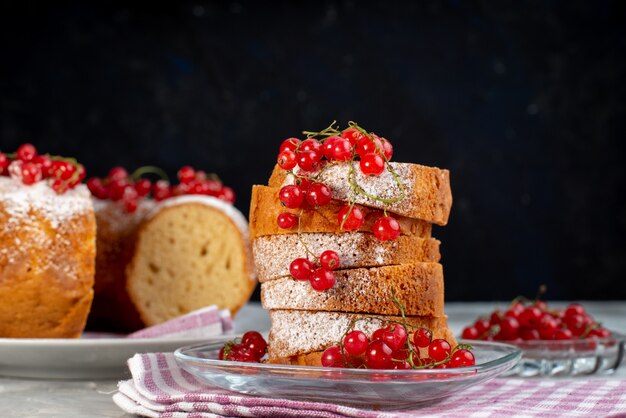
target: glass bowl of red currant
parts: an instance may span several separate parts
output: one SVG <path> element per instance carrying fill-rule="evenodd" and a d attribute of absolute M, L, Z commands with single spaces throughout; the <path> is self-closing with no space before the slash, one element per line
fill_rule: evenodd
<path fill-rule="evenodd" d="M 525 377 L 546 376 L 570 376 L 600 374 L 611 374 L 619 367 L 624 355 L 625 336 L 605 328 L 590 315 L 581 304 L 573 303 L 561 309 L 550 308 L 545 301 L 530 301 L 523 299 L 513 300 L 508 309 L 494 311 L 488 315 L 479 317 L 474 323 L 464 328 L 462 334 L 462 339 L 476 341 L 499 341 L 517 346 L 524 352 L 520 362 L 506 374 Z"/>
<path fill-rule="evenodd" d="M 176 360 L 182 368 L 200 380 L 213 386 L 239 393 L 274 398 L 322 402 L 381 409 L 401 409 L 414 407 L 423 402 L 439 400 L 504 373 L 514 367 L 521 357 L 521 351 L 515 346 L 494 342 L 481 341 L 471 344 L 475 363 L 471 366 L 447 368 L 401 369 L 375 369 L 356 367 L 324 367 L 264 363 L 261 356 L 263 343 L 256 335 L 247 333 L 233 345 L 218 343 L 196 345 L 181 348 L 175 351 Z"/>

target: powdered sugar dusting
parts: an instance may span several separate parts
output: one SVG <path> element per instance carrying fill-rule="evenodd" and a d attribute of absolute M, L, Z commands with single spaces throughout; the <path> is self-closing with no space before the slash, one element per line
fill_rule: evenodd
<path fill-rule="evenodd" d="M 415 202 L 410 198 L 402 198 L 402 191 L 392 173 L 386 169 L 380 176 L 368 176 L 362 173 L 358 162 L 340 163 L 328 164 L 315 175 L 316 179 L 326 184 L 330 187 L 333 199 L 344 201 L 352 200 L 359 204 L 376 208 L 385 208 L 390 211 L 405 216 L 413 217 L 415 213 Z M 424 175 L 420 177 L 416 174 L 418 168 L 428 174 L 439 169 L 406 163 L 391 162 L 389 163 L 396 173 L 400 182 L 404 186 L 405 196 L 417 196 L 421 199 L 428 199 L 431 195 L 430 191 L 439 189 L 439 184 L 431 178 L 433 184 L 423 181 L 431 177 Z M 348 176 L 350 169 L 349 164 L 353 165 L 354 180 L 359 187 L 368 194 L 383 199 L 402 199 L 393 203 L 385 203 L 354 192 L 348 181 Z M 293 184 L 295 180 L 292 174 L 287 175 L 283 184 Z M 435 206 L 441 203 L 435 201 L 429 202 L 422 203 Z M 299 169 L 295 168 L 294 172 L 299 173 Z"/>
<path fill-rule="evenodd" d="M 355 312 L 366 312 L 380 314 L 400 314 L 400 310 L 394 302 L 392 296 L 392 289 L 405 308 L 406 313 L 412 315 L 442 315 L 444 295 L 442 269 L 428 263 L 418 263 L 414 265 L 400 266 L 390 266 L 366 269 L 335 270 L 336 283 L 332 288 L 321 292 L 315 291 L 308 282 L 295 280 L 289 277 L 272 280 L 262 284 L 262 306 L 267 309 L 289 309 Z"/>
<path fill-rule="evenodd" d="M 85 226 L 83 222 L 76 222 L 77 218 L 82 217 L 93 211 L 89 190 L 82 184 L 59 195 L 42 180 L 30 186 L 8 177 L 0 177 L 0 237 L 12 244 L 0 247 L 0 266 L 16 267 L 16 264 L 31 258 L 33 251 L 37 256 L 36 269 L 42 271 L 53 268 L 69 279 L 77 278 L 76 265 L 72 263 L 64 263 L 54 258 L 66 251 L 71 251 L 71 243 L 68 238 L 69 234 L 83 233 L 77 229 Z"/>
<path fill-rule="evenodd" d="M 143 199 L 139 200 L 137 210 L 132 213 L 128 213 L 124 208 L 121 202 L 92 198 L 97 220 L 101 229 L 106 223 L 106 229 L 114 233 L 119 233 L 123 231 L 130 231 L 136 228 L 145 217 L 155 206 L 155 202 L 150 199 Z"/>
<path fill-rule="evenodd" d="M 338 342 L 342 336 L 350 327 L 355 318 L 364 318 L 355 323 L 353 329 L 360 330 L 369 335 L 385 324 L 385 320 L 402 320 L 396 316 L 364 316 L 340 312 L 323 312 L 303 311 L 275 310 L 270 312 L 272 324 L 269 347 L 271 357 L 286 357 L 299 354 L 320 351 Z M 437 337 L 446 330 L 446 316 L 441 317 L 419 318 L 408 318 L 410 323 L 422 325 L 434 330 Z"/>
<path fill-rule="evenodd" d="M 64 221 L 82 213 L 93 210 L 88 189 L 83 185 L 79 185 L 60 195 L 50 188 L 44 180 L 28 186 L 7 176 L 0 179 L 0 203 L 10 217 L 8 221 L 9 225 L 30 216 L 31 211 L 35 210 L 46 218 L 52 228 L 57 229 Z"/>

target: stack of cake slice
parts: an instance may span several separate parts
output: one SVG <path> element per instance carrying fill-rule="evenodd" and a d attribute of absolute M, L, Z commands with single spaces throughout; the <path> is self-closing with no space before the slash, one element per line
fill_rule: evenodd
<path fill-rule="evenodd" d="M 439 250 L 440 242 L 431 237 L 432 224 L 446 225 L 452 202 L 448 171 L 414 164 L 390 163 L 397 177 L 389 169 L 377 177 L 365 176 L 358 169 L 358 162 L 329 164 L 316 174 L 316 179 L 329 186 L 333 201 L 322 207 L 303 209 L 288 209 L 281 205 L 278 192 L 282 186 L 294 183 L 296 177 L 276 166 L 267 186 L 254 186 L 251 200 L 250 230 L 263 307 L 269 310 L 272 323 L 269 337 L 268 350 L 270 362 L 319 365 L 321 352 L 328 347 L 338 343 L 350 326 L 369 334 L 389 320 L 401 320 L 400 306 L 394 300 L 394 295 L 403 307 L 408 324 L 431 329 L 434 338 L 444 338 L 454 344 L 454 337 L 448 328 L 444 308 L 444 282 Z M 308 282 L 295 280 L 289 273 L 289 265 L 295 258 L 317 256 L 325 250 L 334 250 L 340 257 L 340 268 L 334 271 L 336 281 L 333 287 L 321 292 L 314 290 Z M 384 209 L 399 222 L 401 233 L 397 240 L 379 241 L 371 231 L 375 220 L 384 215 Z M 350 202 L 358 204 L 366 220 L 358 230 L 347 232 L 341 230 L 337 217 L 340 208 Z M 287 211 L 299 216 L 299 227 L 288 230 L 279 228 L 276 221 L 278 215 Z M 363 192 L 356 195 L 348 180 L 349 175 Z M 400 194 L 404 197 L 396 202 L 391 202 Z"/>

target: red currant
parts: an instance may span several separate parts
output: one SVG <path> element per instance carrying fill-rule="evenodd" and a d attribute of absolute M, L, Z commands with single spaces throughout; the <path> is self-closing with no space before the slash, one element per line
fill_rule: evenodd
<path fill-rule="evenodd" d="M 432 340 L 432 332 L 425 328 L 421 328 L 414 332 L 413 339 L 414 344 L 418 347 L 424 348 L 430 345 Z"/>
<path fill-rule="evenodd" d="M 599 328 L 591 330 L 588 334 L 590 338 L 607 338 L 611 336 L 611 332 L 608 330 L 604 328 Z"/>
<path fill-rule="evenodd" d="M 152 185 L 149 179 L 139 179 L 134 185 L 134 187 L 138 195 L 138 196 L 143 197 L 149 194 L 152 188 Z"/>
<path fill-rule="evenodd" d="M 299 139 L 295 138 L 288 138 L 283 141 L 280 147 L 280 152 L 287 150 L 291 151 L 295 153 L 301 141 Z"/>
<path fill-rule="evenodd" d="M 395 324 L 386 327 L 382 335 L 382 341 L 386 343 L 394 352 L 402 348 L 406 345 L 407 339 L 407 334 L 406 330 L 403 325 Z"/>
<path fill-rule="evenodd" d="M 313 151 L 317 153 L 322 153 L 322 144 L 317 140 L 313 138 L 308 138 L 301 143 L 299 148 L 299 152 L 302 152 Z"/>
<path fill-rule="evenodd" d="M 569 329 L 557 329 L 554 334 L 553 338 L 556 340 L 569 340 L 574 338 L 574 337 L 572 333 Z"/>
<path fill-rule="evenodd" d="M 2 174 L 9 165 L 10 164 L 10 160 L 8 158 L 4 153 L 0 152 L 0 174 Z"/>
<path fill-rule="evenodd" d="M 567 329 L 571 331 L 574 336 L 579 337 L 585 332 L 587 325 L 584 316 L 579 314 L 571 314 L 565 317 L 564 321 Z"/>
<path fill-rule="evenodd" d="M 171 197 L 171 191 L 170 186 L 168 182 L 164 180 L 158 180 L 152 187 L 152 191 L 154 199 L 158 202 L 166 199 Z"/>
<path fill-rule="evenodd" d="M 382 144 L 382 150 L 386 160 L 389 161 L 391 160 L 393 153 L 393 148 L 391 142 L 384 138 L 381 138 Z"/>
<path fill-rule="evenodd" d="M 300 187 L 293 185 L 288 185 L 283 187 L 282 187 L 279 193 L 279 198 L 283 205 L 291 209 L 301 208 L 304 199 L 304 195 Z"/>
<path fill-rule="evenodd" d="M 381 241 L 392 240 L 396 240 L 400 234 L 400 226 L 396 219 L 392 217 L 388 216 L 380 216 L 375 222 L 373 228 L 373 232 L 377 239 Z"/>
<path fill-rule="evenodd" d="M 575 303 L 568 305 L 564 312 L 564 314 L 566 317 L 574 315 L 586 315 L 586 313 L 582 305 Z"/>
<path fill-rule="evenodd" d="M 517 319 L 513 317 L 509 316 L 505 316 L 500 322 L 500 331 L 499 335 L 501 339 L 510 340 L 514 339 L 516 337 L 519 330 L 519 323 Z"/>
<path fill-rule="evenodd" d="M 306 192 L 306 200 L 308 204 L 315 207 L 327 205 L 331 200 L 331 192 L 329 187 L 322 183 L 314 182 L 308 188 Z"/>
<path fill-rule="evenodd" d="M 26 185 L 31 185 L 41 180 L 42 177 L 41 168 L 34 163 L 30 162 L 26 162 L 21 166 L 22 178 L 22 182 Z"/>
<path fill-rule="evenodd" d="M 338 223 L 341 229 L 348 231 L 356 230 L 362 226 L 364 222 L 364 216 L 362 212 L 359 207 L 355 206 L 345 205 L 340 210 L 338 214 Z"/>
<path fill-rule="evenodd" d="M 314 151 L 305 151 L 299 153 L 297 160 L 299 168 L 304 171 L 309 172 L 317 171 L 320 167 L 321 153 Z"/>
<path fill-rule="evenodd" d="M 241 345 L 247 348 L 254 354 L 257 361 L 261 359 L 266 353 L 267 343 L 260 333 L 256 331 L 248 331 L 242 336 Z"/>
<path fill-rule="evenodd" d="M 379 176 L 383 172 L 385 167 L 385 163 L 383 159 L 379 153 L 374 152 L 370 152 L 361 157 L 361 159 L 359 163 L 360 165 L 361 172 L 366 175 L 375 176 Z"/>
<path fill-rule="evenodd" d="M 356 145 L 362 138 L 364 138 L 363 134 L 357 129 L 355 128 L 348 128 L 342 132 L 342 137 L 348 140 L 352 146 Z"/>
<path fill-rule="evenodd" d="M 356 146 L 356 150 L 358 155 L 362 158 L 367 154 L 371 153 L 375 153 L 379 155 L 382 150 L 382 144 L 380 140 L 377 136 L 373 136 L 373 140 L 367 137 L 360 139 Z"/>
<path fill-rule="evenodd" d="M 385 329 L 385 327 L 381 328 L 380 328 L 374 331 L 371 336 L 371 341 L 383 341 L 384 337 Z"/>
<path fill-rule="evenodd" d="M 351 144 L 348 140 L 338 137 L 332 144 L 332 148 L 330 151 L 330 157 L 326 157 L 330 160 L 339 161 L 348 161 L 352 159 L 353 153 L 353 148 Z"/>
<path fill-rule="evenodd" d="M 83 181 L 86 176 L 86 172 L 85 168 L 82 164 L 78 164 L 77 166 L 75 175 L 73 176 L 73 180 L 71 180 L 69 185 L 72 188 Z"/>
<path fill-rule="evenodd" d="M 178 178 L 181 183 L 189 183 L 194 180 L 195 180 L 195 175 L 196 177 L 195 170 L 190 166 L 184 166 L 179 169 L 177 176 Z"/>
<path fill-rule="evenodd" d="M 335 283 L 335 277 L 333 272 L 322 268 L 316 268 L 313 272 L 310 278 L 310 282 L 313 289 L 319 292 L 327 290 L 333 287 Z"/>
<path fill-rule="evenodd" d="M 491 325 L 498 325 L 502 317 L 502 315 L 501 311 L 497 311 L 499 310 L 495 311 L 490 315 L 490 321 Z"/>
<path fill-rule="evenodd" d="M 137 210 L 138 206 L 138 202 L 137 199 L 134 199 L 130 198 L 128 199 L 123 199 L 123 203 L 124 209 L 127 213 L 133 213 Z"/>
<path fill-rule="evenodd" d="M 321 363 L 323 367 L 345 367 L 344 362 L 340 346 L 331 346 L 326 349 L 322 354 Z"/>
<path fill-rule="evenodd" d="M 128 174 L 126 170 L 122 167 L 118 166 L 111 168 L 108 174 L 108 178 L 112 181 L 117 180 L 122 180 L 127 178 Z"/>
<path fill-rule="evenodd" d="M 480 336 L 490 329 L 491 326 L 490 321 L 484 318 L 480 318 L 475 322 L 474 326 Z"/>
<path fill-rule="evenodd" d="M 466 349 L 457 349 L 452 355 L 449 364 L 449 366 L 453 368 L 460 367 L 469 367 L 475 365 L 475 358 L 472 352 Z"/>
<path fill-rule="evenodd" d="M 477 330 L 475 326 L 471 326 L 463 329 L 462 334 L 462 338 L 465 339 L 473 340 L 478 339 L 479 335 L 480 335 Z"/>
<path fill-rule="evenodd" d="M 547 303 L 544 301 L 538 300 L 534 302 L 534 306 L 535 306 L 541 310 L 543 312 L 547 311 Z"/>
<path fill-rule="evenodd" d="M 286 150 L 281 152 L 278 156 L 277 162 L 280 167 L 285 170 L 291 170 L 296 166 L 297 162 L 297 157 L 294 151 Z"/>
<path fill-rule="evenodd" d="M 534 306 L 528 306 L 521 312 L 518 319 L 520 326 L 525 327 L 535 327 L 542 315 L 541 311 L 538 307 Z"/>
<path fill-rule="evenodd" d="M 373 369 L 384 369 L 393 367 L 392 357 L 393 353 L 392 349 L 386 344 L 382 341 L 377 340 L 370 343 L 366 351 L 365 356 L 365 363 L 368 368 Z"/>
<path fill-rule="evenodd" d="M 94 177 L 95 178 L 90 178 L 87 182 L 87 186 L 90 191 L 96 198 L 101 199 L 106 199 L 109 197 L 108 193 L 108 189 L 104 186 L 102 180 Z"/>
<path fill-rule="evenodd" d="M 369 341 L 366 335 L 361 331 L 357 330 L 353 330 L 347 334 L 344 338 L 343 343 L 345 351 L 354 356 L 359 356 L 365 353 L 368 347 Z"/>
<path fill-rule="evenodd" d="M 451 351 L 451 347 L 449 343 L 444 339 L 435 339 L 429 344 L 428 349 L 428 353 L 430 358 L 437 362 L 441 361 L 448 357 Z"/>
<path fill-rule="evenodd" d="M 298 221 L 298 217 L 295 215 L 291 213 L 287 212 L 282 212 L 284 213 L 279 214 L 277 218 L 277 222 L 278 226 L 282 229 L 286 229 L 288 230 L 293 228 L 297 225 Z"/>
<path fill-rule="evenodd" d="M 329 270 L 334 270 L 338 268 L 340 264 L 340 260 L 338 255 L 335 251 L 329 250 L 325 250 L 320 256 L 320 264 L 324 269 Z"/>
<path fill-rule="evenodd" d="M 117 201 L 121 200 L 124 196 L 125 191 L 129 184 L 126 179 L 120 179 L 118 180 L 114 180 L 109 182 L 108 187 L 109 192 L 109 196 L 111 200 Z"/>
<path fill-rule="evenodd" d="M 333 153 L 334 143 L 337 139 L 343 139 L 337 136 L 331 136 L 327 138 L 323 141 L 322 147 L 323 153 L 325 157 L 329 160 L 333 159 L 332 158 Z"/>
<path fill-rule="evenodd" d="M 17 150 L 16 154 L 18 159 L 24 162 L 29 162 L 33 160 L 37 155 L 37 151 L 35 147 L 31 144 L 30 143 L 26 143 L 26 144 L 21 145 Z"/>
<path fill-rule="evenodd" d="M 235 194 L 232 188 L 231 188 L 227 186 L 223 186 L 219 192 L 218 191 L 217 197 L 222 200 L 229 203 L 234 204 L 235 200 Z"/>
<path fill-rule="evenodd" d="M 538 330 L 530 328 L 522 328 L 519 334 L 520 338 L 523 340 L 539 340 L 540 338 L 540 334 Z"/>
<path fill-rule="evenodd" d="M 69 181 L 73 176 L 76 170 L 76 166 L 70 163 L 65 161 L 57 160 L 53 161 L 49 170 L 50 176 L 63 181 Z"/>
<path fill-rule="evenodd" d="M 51 176 L 51 174 L 52 160 L 46 155 L 38 155 L 31 161 L 34 163 L 38 165 L 41 169 L 43 178 L 47 178 L 47 177 Z M 0 172 L 2 171 L 0 166 Z"/>
<path fill-rule="evenodd" d="M 297 258 L 291 262 L 289 270 L 291 275 L 296 279 L 305 281 L 306 280 L 310 280 L 313 268 L 312 263 L 308 259 L 304 258 Z"/>

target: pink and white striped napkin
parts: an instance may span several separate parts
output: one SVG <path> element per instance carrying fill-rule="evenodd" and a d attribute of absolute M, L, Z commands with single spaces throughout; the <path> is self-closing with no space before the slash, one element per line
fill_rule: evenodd
<path fill-rule="evenodd" d="M 237 394 L 203 383 L 179 367 L 171 353 L 150 353 L 136 355 L 127 361 L 133 378 L 119 383 L 119 392 L 113 396 L 114 402 L 126 412 L 148 417 L 173 418 L 238 417 L 348 417 L 377 418 L 427 416 L 434 417 L 499 417 L 504 416 L 533 417 L 626 417 L 626 380 L 608 380 L 600 378 L 554 379 L 496 379 L 460 392 L 436 404 L 431 404 L 415 410 L 389 411 L 375 411 L 324 403 L 265 398 Z"/>
<path fill-rule="evenodd" d="M 170 337 L 195 337 L 200 338 L 205 337 L 222 335 L 233 331 L 234 327 L 233 321 L 228 310 L 219 310 L 215 304 L 189 313 L 154 326 L 148 327 L 128 335 L 127 338 L 145 338 Z"/>

